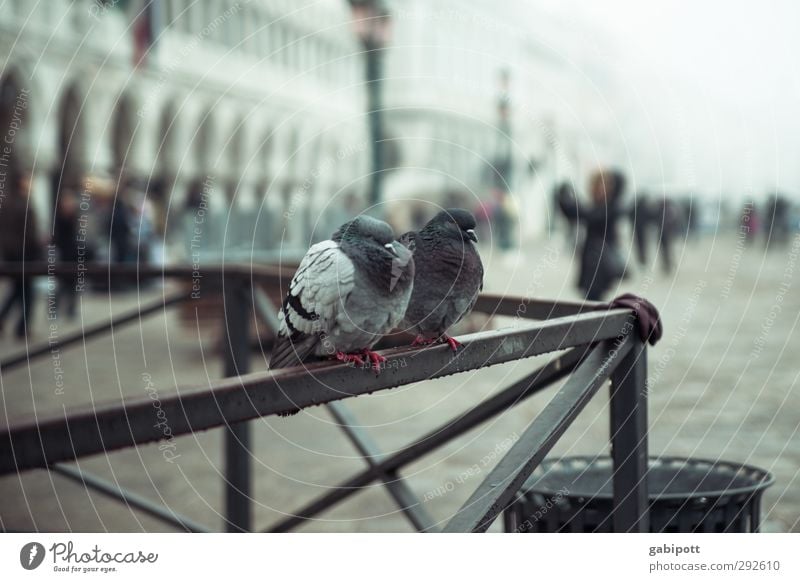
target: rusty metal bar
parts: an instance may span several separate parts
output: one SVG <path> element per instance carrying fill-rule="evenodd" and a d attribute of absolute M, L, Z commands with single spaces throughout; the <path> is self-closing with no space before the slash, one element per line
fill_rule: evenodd
<path fill-rule="evenodd" d="M 250 425 L 245 421 L 226 424 L 224 433 L 225 475 L 225 527 L 228 532 L 246 532 L 252 530 L 252 506 L 251 487 L 252 475 L 250 445 Z M 225 285 L 223 306 L 224 310 L 223 322 L 225 327 L 224 354 L 225 377 L 239 377 L 250 371 L 250 349 L 249 308 L 253 304 L 248 296 L 247 289 L 242 281 L 232 280 Z"/>
<path fill-rule="evenodd" d="M 649 521 L 647 477 L 648 464 L 647 419 L 647 346 L 638 338 L 632 338 L 633 348 L 625 357 L 612 375 L 610 398 L 610 416 L 611 454 L 613 462 L 613 532 L 650 532 Z"/>
<path fill-rule="evenodd" d="M 294 273 L 294 267 L 284 265 L 233 263 L 205 265 L 199 269 L 189 265 L 144 265 L 132 263 L 64 263 L 28 262 L 0 264 L 0 277 L 43 276 L 73 275 L 79 272 L 88 279 L 110 281 L 112 276 L 118 279 L 164 279 L 201 280 L 205 286 L 221 287 L 225 278 L 238 278 L 256 283 L 281 284 L 287 286 Z M 512 297 L 493 294 L 481 294 L 474 307 L 474 311 L 487 314 L 539 320 L 563 317 L 607 309 L 607 304 L 600 302 L 584 302 Z"/>
<path fill-rule="evenodd" d="M 389 493 L 417 531 L 435 532 L 434 521 L 400 475 L 396 472 L 382 472 L 381 477 Z M 334 418 L 371 468 L 375 468 L 385 456 L 366 431 L 359 426 L 357 420 L 345 403 L 341 402 L 332 402 L 327 405 Z"/>
<path fill-rule="evenodd" d="M 608 305 L 602 302 L 588 301 L 581 302 L 543 299 L 536 299 L 524 297 L 512 297 L 494 294 L 480 294 L 472 311 L 491 315 L 515 317 L 526 319 L 545 320 L 576 315 L 589 312 L 608 309 Z"/>
<path fill-rule="evenodd" d="M 524 327 L 483 332 L 462 337 L 463 347 L 455 357 L 445 344 L 419 350 L 397 349 L 384 352 L 388 362 L 380 375 L 340 363 L 324 362 L 227 379 L 204 386 L 181 388 L 174 395 L 165 395 L 161 398 L 162 408 L 172 422 L 172 434 L 176 436 L 273 414 L 289 413 L 307 407 L 403 385 L 538 355 L 617 336 L 629 316 L 629 310 L 616 309 L 543 322 Z M 0 426 L 0 474 L 29 469 L 92 454 L 160 440 L 166 437 L 152 421 L 152 402 L 147 396 L 138 395 L 104 406 L 97 403 L 48 415 L 30 416 L 10 426 Z"/>
<path fill-rule="evenodd" d="M 582 346 L 569 351 L 477 405 L 461 415 L 445 423 L 421 437 L 408 446 L 378 463 L 373 467 L 355 475 L 273 526 L 267 531 L 279 532 L 290 531 L 304 522 L 357 492 L 383 474 L 395 471 L 448 443 L 527 398 L 565 377 L 575 369 L 585 356 L 590 347 Z"/>
<path fill-rule="evenodd" d="M 0 277 L 37 277 L 81 274 L 85 279 L 100 281 L 127 280 L 178 279 L 186 281 L 199 280 L 206 286 L 221 287 L 225 279 L 235 278 L 255 282 L 288 285 L 295 269 L 291 267 L 265 264 L 234 263 L 212 264 L 197 268 L 187 264 L 177 265 L 155 265 L 132 263 L 68 263 L 26 262 L 24 263 L 5 263 L 0 266 Z"/>
<path fill-rule="evenodd" d="M 606 340 L 594 348 L 569 379 L 494 468 L 444 528 L 444 532 L 485 532 L 499 514 L 504 510 L 527 479 L 631 349 L 632 343 L 630 335 L 624 335 L 618 341 Z"/>
<path fill-rule="evenodd" d="M 11 357 L 0 363 L 0 370 L 4 373 L 18 366 L 36 358 L 70 346 L 77 343 L 82 343 L 86 340 L 105 333 L 131 322 L 139 321 L 143 317 L 164 310 L 168 307 L 188 299 L 191 295 L 184 290 L 157 298 L 122 314 L 100 322 L 86 326 L 81 329 L 71 333 L 65 334 L 52 342 L 48 341 L 32 348 L 23 353 Z"/>
<path fill-rule="evenodd" d="M 48 467 L 52 471 L 109 497 L 122 502 L 129 506 L 140 510 L 153 517 L 187 532 L 200 533 L 207 533 L 211 531 L 204 526 L 190 519 L 134 493 L 98 477 L 74 467 L 59 464 Z"/>

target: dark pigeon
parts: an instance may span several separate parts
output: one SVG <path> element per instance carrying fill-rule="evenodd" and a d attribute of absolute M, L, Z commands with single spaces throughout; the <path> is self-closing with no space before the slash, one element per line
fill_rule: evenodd
<path fill-rule="evenodd" d="M 414 345 L 424 345 L 437 342 L 447 342 L 455 352 L 460 343 L 446 334 L 447 330 L 471 311 L 483 286 L 483 266 L 475 245 L 477 238 L 475 234 L 476 221 L 471 213 L 462 209 L 448 209 L 440 212 L 419 231 L 406 233 L 399 240 L 414 252 L 416 273 L 413 291 L 402 325 L 406 329 L 416 334 Z"/>
<path fill-rule="evenodd" d="M 380 338 L 398 325 L 402 319 L 410 299 L 414 277 L 414 262 L 410 251 L 394 239 L 394 232 L 387 223 L 365 215 L 361 215 L 340 227 L 330 240 L 320 242 L 309 249 L 293 278 L 279 314 L 280 327 L 270 362 L 271 369 L 293 366 L 310 360 L 331 357 L 360 365 L 368 360 L 377 372 L 385 358 L 370 349 Z"/>

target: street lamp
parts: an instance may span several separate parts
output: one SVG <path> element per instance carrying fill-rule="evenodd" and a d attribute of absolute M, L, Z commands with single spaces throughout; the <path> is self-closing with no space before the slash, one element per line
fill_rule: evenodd
<path fill-rule="evenodd" d="M 390 30 L 390 14 L 381 0 L 351 0 L 354 31 L 363 46 L 366 70 L 367 96 L 367 108 L 369 123 L 372 156 L 370 188 L 370 204 L 378 204 L 382 198 L 382 182 L 384 166 L 383 150 L 382 87 L 383 76 L 382 71 L 383 50 L 389 42 Z"/>
<path fill-rule="evenodd" d="M 512 247 L 511 234 L 511 222 L 512 218 L 508 213 L 507 206 L 513 167 L 513 159 L 510 96 L 509 97 L 510 74 L 508 69 L 501 69 L 499 73 L 499 94 L 497 102 L 498 125 L 496 149 L 494 160 L 495 170 L 494 174 L 495 180 L 494 189 L 498 204 L 495 221 L 500 249 L 508 249 Z"/>

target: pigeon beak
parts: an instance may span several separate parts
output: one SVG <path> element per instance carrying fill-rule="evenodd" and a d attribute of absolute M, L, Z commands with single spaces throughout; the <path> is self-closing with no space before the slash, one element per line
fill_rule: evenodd
<path fill-rule="evenodd" d="M 396 257 L 399 257 L 397 251 L 394 246 L 394 243 L 386 243 L 388 244 L 384 245 L 389 251 L 391 253 Z"/>
<path fill-rule="evenodd" d="M 466 232 L 469 239 L 476 243 L 478 242 L 477 236 L 474 230 L 473 229 L 469 229 L 464 232 Z"/>

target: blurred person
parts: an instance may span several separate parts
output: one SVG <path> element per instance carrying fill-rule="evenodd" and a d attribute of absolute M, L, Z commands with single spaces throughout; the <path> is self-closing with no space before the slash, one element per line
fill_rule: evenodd
<path fill-rule="evenodd" d="M 133 204 L 131 213 L 134 239 L 136 242 L 136 252 L 137 260 L 143 264 L 149 264 L 153 262 L 153 255 L 155 252 L 155 243 L 156 235 L 154 221 L 154 209 L 146 194 L 142 193 L 136 193 L 133 197 Z"/>
<path fill-rule="evenodd" d="M 493 225 L 497 238 L 500 250 L 507 250 L 511 249 L 513 245 L 512 234 L 512 228 L 518 216 L 518 210 L 511 194 L 499 188 L 493 188 L 494 204 L 492 210 Z"/>
<path fill-rule="evenodd" d="M 740 215 L 740 233 L 743 233 L 745 238 L 746 243 L 750 244 L 754 243 L 758 235 L 760 226 L 758 214 L 755 205 L 751 200 L 745 203 Z"/>
<path fill-rule="evenodd" d="M 53 227 L 52 243 L 58 252 L 58 261 L 68 263 L 77 263 L 79 258 L 78 223 L 78 202 L 72 191 L 65 190 L 59 196 Z M 59 276 L 56 300 L 57 314 L 66 308 L 66 317 L 71 320 L 75 318 L 76 313 L 78 273 L 76 268 L 74 272 Z"/>
<path fill-rule="evenodd" d="M 678 214 L 674 204 L 671 200 L 664 198 L 658 205 L 656 213 L 656 218 L 659 228 L 658 240 L 659 244 L 659 253 L 661 260 L 662 269 L 665 274 L 671 274 L 673 270 L 672 243 L 674 235 L 679 231 L 680 227 Z"/>
<path fill-rule="evenodd" d="M 776 192 L 768 198 L 765 209 L 764 226 L 765 247 L 769 248 L 777 245 L 782 246 L 786 244 L 790 237 L 791 226 L 790 223 L 790 206 L 787 199 Z"/>
<path fill-rule="evenodd" d="M 479 200 L 475 206 L 473 213 L 475 215 L 477 224 L 476 230 L 479 240 L 484 241 L 491 241 L 492 206 L 488 201 Z"/>
<path fill-rule="evenodd" d="M 695 198 L 694 194 L 690 194 L 688 198 L 683 202 L 685 211 L 687 232 L 687 237 L 692 240 L 696 240 L 697 239 L 700 222 L 700 218 L 701 206 L 695 202 Z"/>
<path fill-rule="evenodd" d="M 131 241 L 133 233 L 133 220 L 130 208 L 124 196 L 119 191 L 116 200 L 110 210 L 110 215 L 108 223 L 108 227 L 110 248 L 110 262 L 117 262 L 122 263 L 131 261 L 134 257 Z"/>
<path fill-rule="evenodd" d="M 640 192 L 635 198 L 628 214 L 634 238 L 634 243 L 638 263 L 643 267 L 647 265 L 648 261 L 648 240 L 650 233 L 653 216 L 649 195 L 645 192 Z"/>
<path fill-rule="evenodd" d="M 674 237 L 681 237 L 685 239 L 688 237 L 689 231 L 689 217 L 690 211 L 684 200 L 673 200 L 670 201 L 671 210 L 674 215 L 674 228 L 673 233 Z"/>
<path fill-rule="evenodd" d="M 579 225 L 579 215 L 577 211 L 576 196 L 574 188 L 570 182 L 566 181 L 558 185 L 555 191 L 555 196 L 557 208 L 564 220 L 566 227 L 566 242 L 570 248 L 574 248 L 577 242 L 577 236 Z"/>
<path fill-rule="evenodd" d="M 601 170 L 595 172 L 590 181 L 590 192 L 592 204 L 587 206 L 574 199 L 574 205 L 567 205 L 567 210 L 572 214 L 576 214 L 585 229 L 577 286 L 584 294 L 587 301 L 599 301 L 621 279 L 625 276 L 625 263 L 619 250 L 617 226 L 626 210 L 622 208 L 621 201 L 625 186 L 625 177 L 621 172 L 614 170 Z"/>
<path fill-rule="evenodd" d="M 209 208 L 209 196 L 213 186 L 213 182 L 209 177 L 205 178 L 194 178 L 189 184 L 180 218 L 182 242 L 184 257 L 195 263 L 213 247 L 213 238 L 215 231 L 212 214 Z M 279 220 L 275 211 L 267 206 L 271 197 L 267 197 L 265 204 L 259 209 L 258 226 L 262 237 L 261 244 L 263 248 L 272 248 L 276 243 L 276 226 Z"/>
<path fill-rule="evenodd" d="M 0 211 L 0 247 L 4 261 L 24 263 L 41 260 L 43 256 L 42 244 L 39 236 L 37 218 L 30 200 L 31 180 L 27 175 L 14 181 L 15 188 L 5 200 Z M 35 299 L 32 277 L 26 276 L 12 279 L 10 291 L 0 313 L 0 331 L 5 320 L 15 305 L 19 304 L 20 316 L 15 331 L 17 338 L 25 337 L 31 323 L 32 307 Z"/>

